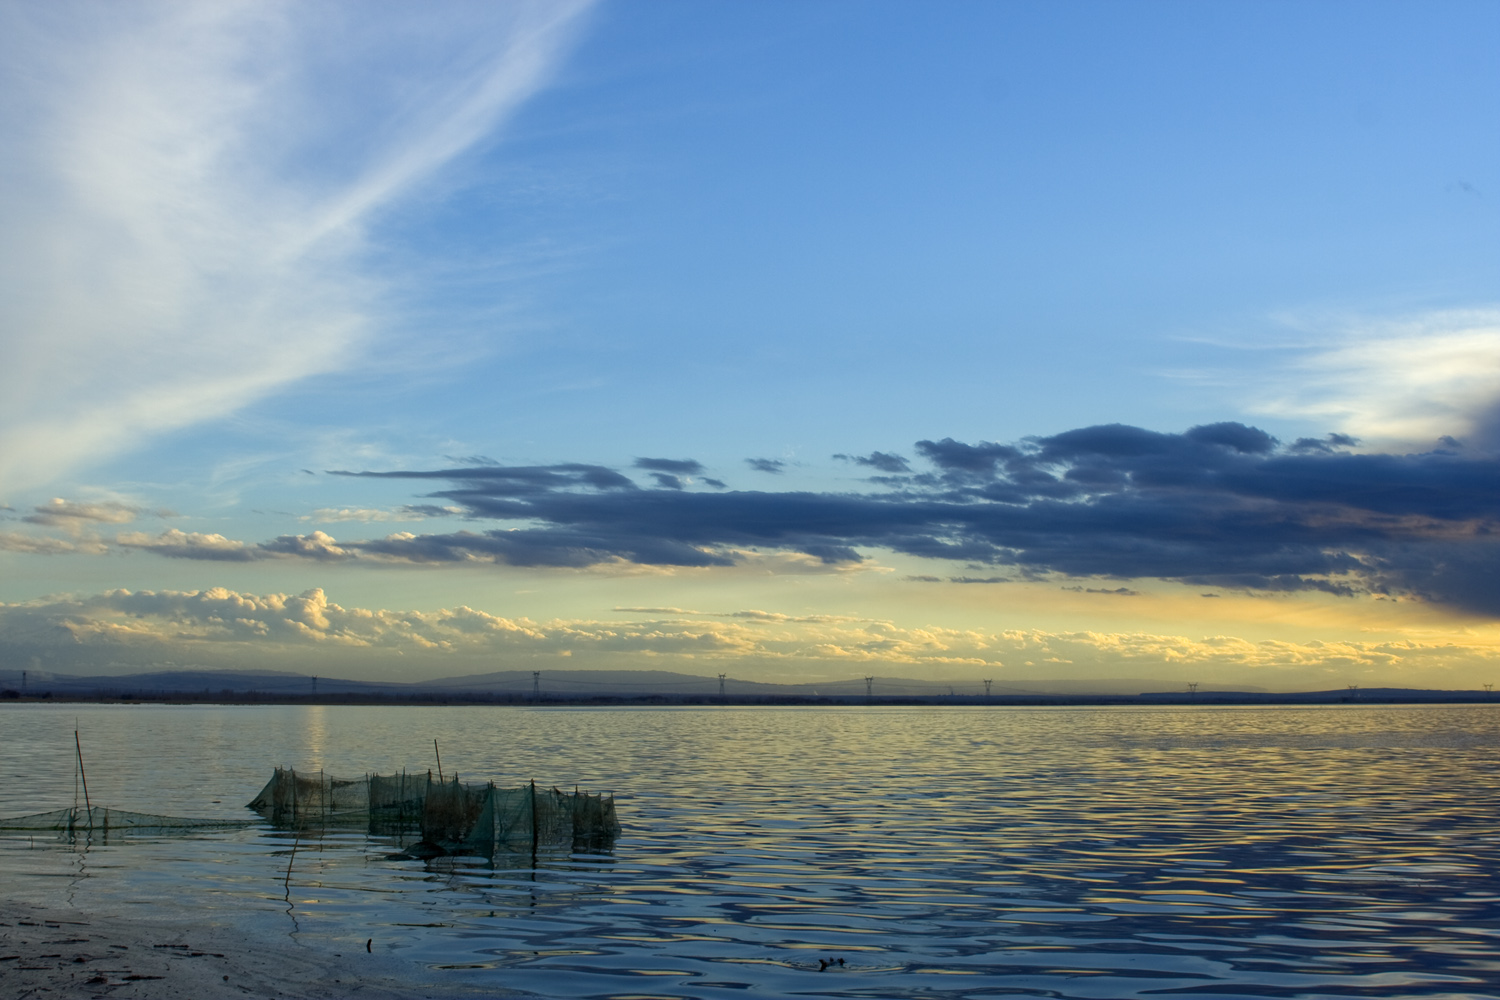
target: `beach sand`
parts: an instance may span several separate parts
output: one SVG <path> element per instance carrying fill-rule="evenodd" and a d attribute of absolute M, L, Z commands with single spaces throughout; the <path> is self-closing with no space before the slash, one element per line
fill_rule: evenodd
<path fill-rule="evenodd" d="M 432 998 L 436 1000 L 505 996 L 536 996 L 489 987 L 484 989 L 427 982 L 424 968 L 375 953 L 322 951 L 284 938 L 256 938 L 233 926 L 156 919 L 6 901 L 0 903 L 0 993 L 11 1000 L 40 1000 L 57 997 L 149 998 L 153 1000 L 199 1000 L 216 997 L 336 998 Z"/>

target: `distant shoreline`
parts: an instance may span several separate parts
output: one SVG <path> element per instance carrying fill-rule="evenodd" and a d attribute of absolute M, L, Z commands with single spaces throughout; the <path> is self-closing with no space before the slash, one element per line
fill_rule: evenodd
<path fill-rule="evenodd" d="M 985 707 L 1254 706 L 1500 704 L 1500 694 L 1484 692 L 1372 689 L 1368 690 L 1291 693 L 1230 692 L 1146 693 L 1135 695 L 1013 695 L 824 696 L 798 695 L 719 696 L 654 694 L 594 695 L 533 695 L 516 693 L 440 692 L 291 694 L 278 692 L 234 691 L 122 691 L 0 692 L 0 705 L 91 704 L 384 706 L 414 707 L 471 706 L 526 707 L 790 707 L 802 706 Z"/>

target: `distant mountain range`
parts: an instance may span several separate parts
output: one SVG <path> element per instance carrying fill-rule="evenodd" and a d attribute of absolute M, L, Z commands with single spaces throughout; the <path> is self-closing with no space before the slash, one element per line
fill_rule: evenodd
<path fill-rule="evenodd" d="M 32 671 L 0 670 L 0 694 L 9 699 L 55 697 L 72 700 L 189 698 L 200 701 L 480 701 L 529 702 L 538 696 L 545 702 L 627 701 L 710 702 L 722 699 L 736 703 L 799 702 L 919 701 L 924 702 L 1149 701 L 1221 703 L 1365 701 L 1477 701 L 1489 698 L 1489 692 L 1382 688 L 1280 693 L 1245 687 L 1232 689 L 1201 685 L 1195 693 L 1171 682 L 1149 679 L 1116 679 L 1096 681 L 1013 682 L 992 685 L 988 694 L 980 681 L 942 682 L 877 676 L 867 685 L 864 677 L 797 684 L 781 684 L 726 678 L 700 676 L 664 671 L 552 670 L 535 677 L 531 671 L 504 671 L 413 682 L 358 681 L 277 671 L 176 670 L 124 675 L 88 676 Z"/>

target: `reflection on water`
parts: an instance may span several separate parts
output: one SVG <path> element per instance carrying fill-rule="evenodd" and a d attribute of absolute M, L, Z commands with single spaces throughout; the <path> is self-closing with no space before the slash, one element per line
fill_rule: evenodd
<path fill-rule="evenodd" d="M 359 833 L 278 831 L 266 825 L 178 840 L 144 838 L 76 851 L 0 838 L 0 870 L 10 895 L 94 907 L 170 909 L 351 947 L 364 943 L 430 965 L 434 975 L 556 996 L 1152 997 L 1500 997 L 1500 783 L 1492 766 L 1500 715 L 1494 708 L 1104 709 L 791 709 L 33 708 L 0 709 L 0 757 L 9 790 L 0 814 L 71 805 L 73 718 L 79 718 L 94 801 L 143 811 L 238 818 L 275 763 L 346 773 L 422 766 L 436 737 L 447 763 L 466 773 L 615 792 L 624 831 L 611 854 L 550 854 L 522 862 L 391 860 L 399 845 Z"/>
<path fill-rule="evenodd" d="M 298 727 L 303 735 L 303 751 L 307 770 L 324 770 L 323 763 L 328 754 L 328 723 L 329 707 L 320 705 L 310 705 L 302 707 Z"/>

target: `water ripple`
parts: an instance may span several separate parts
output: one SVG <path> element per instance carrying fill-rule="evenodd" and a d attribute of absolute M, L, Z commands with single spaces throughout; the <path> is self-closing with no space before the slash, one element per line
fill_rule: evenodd
<path fill-rule="evenodd" d="M 1153 998 L 1500 998 L 1500 782 L 1492 766 L 1500 712 L 1487 706 L 1206 709 L 730 709 L 664 710 L 70 707 L 0 709 L 7 813 L 71 804 L 73 718 L 83 732 L 95 799 L 167 813 L 236 816 L 276 763 L 352 774 L 423 765 L 435 736 L 461 773 L 614 791 L 626 831 L 611 854 L 542 857 L 535 868 L 457 859 L 428 863 L 389 860 L 393 845 L 345 833 L 299 843 L 265 826 L 193 839 L 116 842 L 82 851 L 0 841 L 8 893 L 54 900 L 61 881 L 76 902 L 179 909 L 327 943 L 375 946 L 425 964 L 436 976 L 559 997 Z"/>

